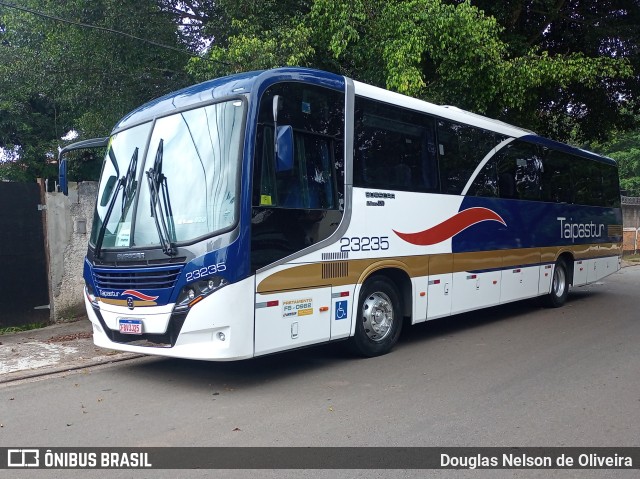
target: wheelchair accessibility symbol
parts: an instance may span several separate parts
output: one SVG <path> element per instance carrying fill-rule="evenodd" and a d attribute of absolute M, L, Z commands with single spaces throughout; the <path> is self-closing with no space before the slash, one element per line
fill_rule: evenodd
<path fill-rule="evenodd" d="M 341 320 L 346 318 L 347 316 L 347 308 L 348 302 L 349 301 L 345 300 L 344 301 L 340 301 L 336 302 L 335 311 L 335 320 Z"/>

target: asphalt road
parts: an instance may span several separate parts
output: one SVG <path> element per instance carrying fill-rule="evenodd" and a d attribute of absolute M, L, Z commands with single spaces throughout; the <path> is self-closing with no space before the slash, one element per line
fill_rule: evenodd
<path fill-rule="evenodd" d="M 638 309 L 640 286 L 640 266 L 629 267 L 594 285 L 573 290 L 565 307 L 545 310 L 537 301 L 527 301 L 434 321 L 406 329 L 392 354 L 372 359 L 353 359 L 336 344 L 235 363 L 211 363 L 155 358 L 146 358 L 0 387 L 0 447 L 124 446 L 640 446 L 640 316 Z M 343 477 L 452 477 L 454 471 L 345 471 Z M 467 471 L 454 474 L 472 477 L 550 477 L 550 471 Z M 556 471 L 552 477 L 637 477 L 626 471 Z M 67 477 L 132 477 L 132 472 L 68 471 Z M 60 471 L 21 471 L 11 477 L 60 477 Z M 336 477 L 335 471 L 300 471 L 292 477 Z M 246 477 L 245 471 L 223 471 L 215 477 Z M 176 471 L 154 471 L 153 476 L 176 477 Z M 284 473 L 263 471 L 257 476 L 284 477 Z M 212 475 L 192 470 L 188 477 Z"/>

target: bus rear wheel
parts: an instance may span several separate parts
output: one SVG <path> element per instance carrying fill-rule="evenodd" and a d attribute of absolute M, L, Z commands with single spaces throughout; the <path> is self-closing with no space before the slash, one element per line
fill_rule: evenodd
<path fill-rule="evenodd" d="M 545 304 L 549 307 L 559 307 L 565 304 L 568 294 L 569 288 L 568 269 L 565 260 L 559 260 L 555 263 L 552 281 L 551 291 L 545 298 Z"/>
<path fill-rule="evenodd" d="M 351 340 L 351 347 L 354 352 L 365 357 L 373 357 L 388 353 L 398 340 L 402 326 L 402 306 L 399 293 L 394 284 L 386 278 L 379 276 L 366 281 L 362 287 L 358 307 L 355 333 Z"/>

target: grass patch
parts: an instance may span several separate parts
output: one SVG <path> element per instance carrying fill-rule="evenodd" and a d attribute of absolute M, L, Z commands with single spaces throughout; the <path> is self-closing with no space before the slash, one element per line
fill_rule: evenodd
<path fill-rule="evenodd" d="M 49 324 L 45 322 L 40 322 L 36 323 L 32 323 L 24 325 L 5 327 L 0 327 L 0 336 L 2 335 L 16 333 L 26 331 L 43 328 Z"/>
<path fill-rule="evenodd" d="M 623 256 L 623 260 L 631 262 L 640 262 L 640 254 L 629 254 L 631 255 L 627 255 Z"/>
<path fill-rule="evenodd" d="M 78 321 L 86 317 L 86 312 L 85 308 L 84 303 L 77 303 L 77 304 L 64 308 L 60 312 L 56 312 L 56 323 L 65 323 Z"/>

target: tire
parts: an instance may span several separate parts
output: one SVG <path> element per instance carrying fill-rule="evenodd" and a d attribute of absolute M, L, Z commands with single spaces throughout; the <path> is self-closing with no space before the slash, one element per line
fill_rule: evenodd
<path fill-rule="evenodd" d="M 546 306 L 555 308 L 563 306 L 567 299 L 569 288 L 569 282 L 568 269 L 565 260 L 558 260 L 554 267 L 551 288 L 551 292 L 544 298 Z"/>
<path fill-rule="evenodd" d="M 367 357 L 373 357 L 388 353 L 398 340 L 403 323 L 401 299 L 397 289 L 391 281 L 384 277 L 378 276 L 366 281 L 363 286 L 359 297 L 355 333 L 350 342 L 351 348 L 356 354 Z"/>

